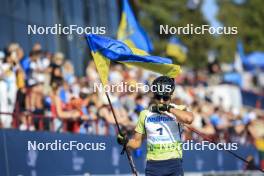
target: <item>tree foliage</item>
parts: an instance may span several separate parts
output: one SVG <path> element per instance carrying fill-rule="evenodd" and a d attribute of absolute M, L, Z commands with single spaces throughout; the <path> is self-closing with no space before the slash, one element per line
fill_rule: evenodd
<path fill-rule="evenodd" d="M 140 22 L 150 35 L 154 42 L 155 54 L 165 55 L 165 49 L 168 39 L 171 35 L 160 34 L 160 25 L 167 25 L 177 27 L 181 26 L 183 27 L 188 24 L 192 24 L 195 26 L 200 26 L 204 24 L 208 24 L 200 10 L 200 6 L 195 10 L 191 10 L 187 8 L 187 1 L 183 0 L 179 1 L 163 0 L 143 0 L 139 2 L 140 12 L 139 16 Z M 199 67 L 203 67 L 207 62 L 207 50 L 211 49 L 211 45 L 213 41 L 213 37 L 208 34 L 201 35 L 181 34 L 182 35 L 177 35 L 181 40 L 187 47 L 188 49 L 187 64 L 190 66 Z"/>
<path fill-rule="evenodd" d="M 264 9 L 263 11 L 264 4 L 264 0 L 246 0 L 242 3 L 236 3 L 236 1 L 226 0 L 219 0 L 217 1 L 219 9 L 218 17 L 224 26 L 238 26 L 238 35 L 220 35 L 215 44 L 215 45 L 219 52 L 219 58 L 224 61 L 229 61 L 233 59 L 234 54 L 236 50 L 236 46 L 237 40 L 241 40 L 243 42 L 246 53 L 256 51 L 264 51 Z"/>
<path fill-rule="evenodd" d="M 224 62 L 231 62 L 234 58 L 236 50 L 236 44 L 238 39 L 243 41 L 245 48 L 245 52 L 250 52 L 258 50 L 263 51 L 264 49 L 264 2 L 263 0 L 246 0 L 242 3 L 235 3 L 235 0 L 216 0 L 219 8 L 218 19 L 224 26 L 234 26 L 238 27 L 238 34 L 234 35 L 220 35 L 214 36 L 207 33 L 203 35 L 183 35 L 177 35 L 188 48 L 187 65 L 192 66 L 196 68 L 205 66 L 207 62 L 207 53 L 212 50 L 217 54 L 217 60 Z M 165 50 L 169 35 L 160 35 L 160 25 L 179 26 L 185 26 L 188 24 L 194 24 L 194 26 L 199 26 L 208 24 L 201 11 L 201 3 L 194 11 L 187 8 L 187 0 L 139 0 L 134 2 L 134 6 L 139 20 L 143 27 L 151 37 L 155 48 L 154 54 L 162 55 L 165 56 Z"/>

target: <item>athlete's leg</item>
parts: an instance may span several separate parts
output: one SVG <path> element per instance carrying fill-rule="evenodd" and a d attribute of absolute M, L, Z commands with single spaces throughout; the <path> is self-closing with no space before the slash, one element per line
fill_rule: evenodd
<path fill-rule="evenodd" d="M 184 176 L 183 168 L 181 167 L 180 169 L 180 167 L 176 169 L 175 170 L 172 174 L 168 175 L 169 176 Z"/>
<path fill-rule="evenodd" d="M 145 172 L 145 176 L 165 176 L 166 174 L 166 165 L 164 165 L 164 161 L 147 161 Z"/>
<path fill-rule="evenodd" d="M 158 175 L 161 173 L 157 172 L 157 168 L 156 167 L 153 163 L 149 162 L 148 161 L 146 167 L 145 172 L 145 176 L 160 176 Z"/>
<path fill-rule="evenodd" d="M 170 174 L 167 176 L 184 176 L 184 173 L 182 163 L 182 159 L 174 159 L 176 160 L 172 160 L 174 161 L 169 165 L 168 170 L 170 170 Z"/>
<path fill-rule="evenodd" d="M 146 176 L 183 176 L 184 174 L 182 164 L 182 159 L 169 159 L 171 160 L 155 161 L 147 161 L 147 163 L 145 173 Z"/>

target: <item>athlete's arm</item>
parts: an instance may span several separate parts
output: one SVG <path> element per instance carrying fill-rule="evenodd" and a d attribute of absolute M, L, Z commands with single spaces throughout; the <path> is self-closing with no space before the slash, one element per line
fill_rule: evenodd
<path fill-rule="evenodd" d="M 145 122 L 146 114 L 148 111 L 146 110 L 142 110 L 139 116 L 139 118 L 135 129 L 135 133 L 133 137 L 133 138 L 128 141 L 127 146 L 128 147 L 132 149 L 136 149 L 140 147 L 144 138 L 145 134 L 146 134 L 145 127 Z"/>
<path fill-rule="evenodd" d="M 128 147 L 132 149 L 136 149 L 140 147 L 144 138 L 144 135 L 137 132 L 136 131 L 134 137 L 129 140 L 127 144 L 127 148 Z"/>
<path fill-rule="evenodd" d="M 187 111 L 183 110 L 178 110 L 180 109 L 174 108 L 173 107 L 169 109 L 169 112 L 175 115 L 177 119 L 178 120 L 183 123 L 190 124 L 193 122 L 194 118 L 194 116 L 192 112 Z"/>

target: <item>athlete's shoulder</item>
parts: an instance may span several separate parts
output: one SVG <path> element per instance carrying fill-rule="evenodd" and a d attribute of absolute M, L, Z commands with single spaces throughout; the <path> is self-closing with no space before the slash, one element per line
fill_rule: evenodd
<path fill-rule="evenodd" d="M 139 115 L 139 118 L 145 118 L 149 115 L 150 111 L 149 109 L 145 109 L 141 111 Z"/>
<path fill-rule="evenodd" d="M 147 109 L 143 110 L 142 110 L 139 115 L 139 118 L 136 126 L 135 131 L 141 134 L 146 134 L 145 127 L 145 120 L 149 114 L 151 112 Z"/>

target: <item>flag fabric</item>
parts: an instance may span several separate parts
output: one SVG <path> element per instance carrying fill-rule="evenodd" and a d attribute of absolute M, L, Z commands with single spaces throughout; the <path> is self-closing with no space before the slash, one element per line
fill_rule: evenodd
<path fill-rule="evenodd" d="M 111 61 L 122 63 L 128 66 L 134 66 L 139 67 L 168 76 L 173 78 L 180 74 L 181 70 L 179 65 L 172 64 L 172 59 L 155 56 L 150 55 L 146 52 L 137 48 L 128 47 L 127 45 L 119 41 L 110 38 L 97 35 L 90 34 L 85 36 L 89 46 L 97 68 L 100 77 L 103 84 L 106 85 L 108 80 L 109 66 Z"/>
<path fill-rule="evenodd" d="M 123 0 L 123 7 L 120 24 L 119 27 L 117 34 L 117 39 L 123 42 L 130 47 L 134 48 L 138 48 L 147 52 L 151 52 L 153 49 L 152 43 L 143 29 L 138 23 L 129 4 L 128 0 Z"/>
<path fill-rule="evenodd" d="M 175 37 L 171 37 L 167 45 L 166 49 L 166 53 L 167 55 L 175 58 L 178 62 L 182 63 L 186 61 L 187 48 L 182 44 L 179 38 Z"/>

